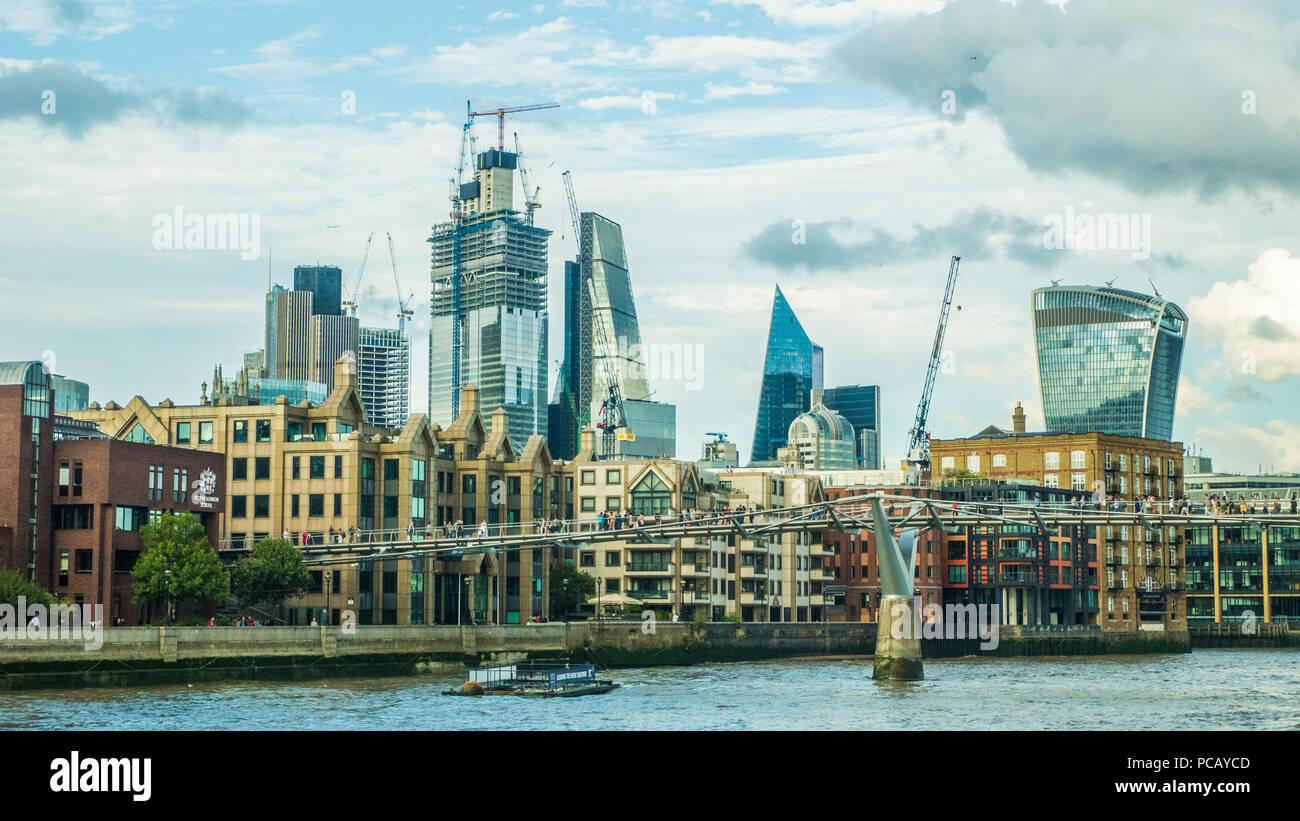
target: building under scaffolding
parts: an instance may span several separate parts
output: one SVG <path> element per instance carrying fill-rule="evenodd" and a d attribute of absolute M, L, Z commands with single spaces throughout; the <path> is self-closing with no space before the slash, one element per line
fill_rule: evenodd
<path fill-rule="evenodd" d="M 430 420 L 446 426 L 459 415 L 460 387 L 477 385 L 484 409 L 504 408 L 507 414 L 509 437 L 514 447 L 521 448 L 529 436 L 547 432 L 547 261 L 549 230 L 528 224 L 513 207 L 513 174 L 517 167 L 517 154 L 494 149 L 476 155 L 473 181 L 462 184 L 455 193 L 452 220 L 434 226 L 430 237 L 432 282 L 429 389 Z"/>

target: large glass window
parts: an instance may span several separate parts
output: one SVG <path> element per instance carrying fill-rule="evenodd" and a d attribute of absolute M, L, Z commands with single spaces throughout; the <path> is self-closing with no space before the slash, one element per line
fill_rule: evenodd
<path fill-rule="evenodd" d="M 672 506 L 671 490 L 669 486 L 652 470 L 640 481 L 635 485 L 632 491 L 631 512 L 640 515 L 654 515 L 666 513 Z"/>
<path fill-rule="evenodd" d="M 236 443 L 246 443 L 248 440 L 248 424 L 247 420 L 235 420 L 233 423 L 233 429 L 232 440 Z"/>

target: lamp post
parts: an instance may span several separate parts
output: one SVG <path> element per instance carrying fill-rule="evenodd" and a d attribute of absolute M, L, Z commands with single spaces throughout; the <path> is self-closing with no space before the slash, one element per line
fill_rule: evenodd
<path fill-rule="evenodd" d="M 327 600 L 325 614 L 325 618 L 322 626 L 328 626 L 332 614 L 330 608 L 332 588 L 331 584 L 333 572 L 332 570 L 324 570 L 324 577 L 325 589 Z"/>
<path fill-rule="evenodd" d="M 164 621 L 165 626 L 171 626 L 173 618 L 173 612 L 172 607 L 173 603 L 172 580 L 172 572 L 169 568 L 164 570 L 165 578 L 165 585 L 167 598 Z"/>

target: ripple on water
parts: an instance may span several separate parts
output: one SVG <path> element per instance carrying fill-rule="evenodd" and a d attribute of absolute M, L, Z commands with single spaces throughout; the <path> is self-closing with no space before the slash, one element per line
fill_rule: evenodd
<path fill-rule="evenodd" d="M 444 698 L 438 694 L 464 678 L 428 676 L 298 683 L 233 682 L 115 690 L 97 689 L 13 693 L 0 696 L 0 729 L 524 729 L 679 730 L 742 729 L 1288 729 L 1300 726 L 1300 656 L 1289 650 L 1203 650 L 1189 655 L 1006 659 L 976 658 L 929 661 L 923 682 L 873 683 L 870 658 L 816 659 L 617 670 L 609 673 L 624 686 L 606 695 L 580 699 Z"/>

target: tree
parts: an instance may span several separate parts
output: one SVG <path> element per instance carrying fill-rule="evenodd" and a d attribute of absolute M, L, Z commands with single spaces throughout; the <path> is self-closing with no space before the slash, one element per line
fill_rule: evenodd
<path fill-rule="evenodd" d="M 566 616 L 595 595 L 595 579 L 568 562 L 561 561 L 552 565 L 550 575 L 549 609 L 552 617 Z"/>
<path fill-rule="evenodd" d="M 17 608 L 19 598 L 23 597 L 28 605 L 37 604 L 48 606 L 56 602 L 55 597 L 48 591 L 14 571 L 4 568 L 0 568 L 0 604 L 7 604 Z M 25 618 L 25 614 L 19 614 L 20 619 Z"/>
<path fill-rule="evenodd" d="M 288 598 L 305 592 L 312 583 L 311 574 L 303 565 L 301 552 L 285 539 L 264 539 L 254 545 L 247 556 L 237 562 L 231 573 L 231 593 L 242 607 L 255 606 L 270 608 L 280 605 Z"/>
<path fill-rule="evenodd" d="M 216 553 L 208 542 L 206 532 L 196 517 L 189 513 L 179 514 L 164 513 L 159 521 L 143 526 L 140 530 L 143 551 L 132 572 L 135 583 L 135 601 L 139 604 L 161 604 L 165 607 L 169 624 L 176 605 L 224 596 L 228 587 L 228 579 Z"/>

